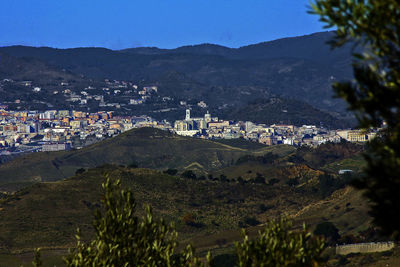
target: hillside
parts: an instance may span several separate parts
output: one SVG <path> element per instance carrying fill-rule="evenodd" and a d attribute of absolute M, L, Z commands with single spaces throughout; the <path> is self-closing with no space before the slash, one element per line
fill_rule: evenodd
<path fill-rule="evenodd" d="M 186 74 L 168 69 L 158 77 L 156 83 L 160 88 L 160 94 L 155 94 L 143 104 L 134 106 L 128 104 L 130 99 L 136 97 L 128 87 L 120 94 L 106 94 L 102 88 L 108 88 L 109 84 L 103 80 L 98 80 L 76 74 L 60 66 L 56 66 L 37 58 L 29 57 L 15 57 L 0 52 L 0 102 L 8 105 L 10 109 L 46 110 L 50 108 L 65 109 L 77 109 L 91 112 L 106 109 L 121 115 L 140 115 L 147 114 L 158 120 L 166 119 L 170 121 L 179 120 L 187 107 L 180 105 L 178 100 L 184 100 L 190 104 L 193 112 L 203 115 L 206 110 L 195 105 L 201 100 L 206 101 L 208 111 L 222 119 L 233 120 L 251 120 L 258 123 L 292 123 L 297 125 L 308 124 L 318 125 L 322 124 L 330 128 L 346 128 L 354 125 L 347 119 L 338 118 L 338 112 L 330 114 L 317 109 L 307 103 L 287 97 L 279 97 L 272 94 L 261 85 L 253 86 L 238 85 L 226 86 L 209 86 L 207 80 L 198 81 Z M 86 90 L 91 87 L 89 94 L 98 96 L 102 95 L 108 103 L 119 103 L 126 106 L 122 108 L 99 106 L 99 102 L 90 97 L 85 104 L 78 104 L 70 100 L 71 95 L 81 95 L 82 90 Z M 33 91 L 34 87 L 40 87 L 40 92 Z M 228 80 L 235 79 L 242 74 L 238 74 Z M 167 96 L 170 101 L 166 102 L 163 96 Z M 146 86 L 146 81 L 141 83 Z M 86 52 L 91 52 L 87 48 Z"/>
<path fill-rule="evenodd" d="M 43 152 L 24 155 L 0 166 L 0 185 L 2 184 L 31 181 L 54 181 L 69 177 L 74 174 L 77 169 L 94 167 L 105 164 L 129 165 L 134 164 L 142 167 L 158 169 L 176 168 L 181 170 L 193 164 L 201 171 L 208 171 L 229 165 L 242 155 L 255 152 L 263 153 L 275 148 L 262 148 L 257 151 L 235 147 L 212 141 L 179 136 L 171 133 L 153 128 L 141 128 L 128 131 L 114 138 L 103 141 L 79 150 L 54 152 Z M 289 149 L 293 151 L 294 147 Z"/>
<path fill-rule="evenodd" d="M 79 77 L 65 70 L 60 69 L 54 66 L 50 66 L 40 59 L 36 59 L 32 57 L 27 57 L 19 58 L 8 55 L 9 54 L 0 53 L 0 77 L 7 77 L 11 79 L 24 80 L 28 81 L 33 80 L 37 81 L 38 83 L 45 82 L 50 81 L 48 80 L 58 81 L 79 80 Z"/>
<path fill-rule="evenodd" d="M 181 97 L 189 99 L 200 99 L 211 103 L 215 99 L 225 99 L 217 105 L 244 105 L 261 97 L 264 98 L 269 95 L 295 98 L 308 103 L 320 109 L 341 112 L 345 110 L 345 103 L 338 99 L 332 99 L 333 93 L 331 87 L 332 82 L 352 77 L 350 54 L 350 46 L 332 51 L 326 43 L 332 35 L 329 31 L 305 36 L 289 38 L 247 46 L 236 49 L 208 44 L 182 47 L 174 49 L 138 48 L 117 51 L 101 48 L 56 49 L 44 47 L 40 48 L 19 46 L 4 47 L 0 48 L 0 52 L 17 57 L 27 57 L 39 59 L 51 65 L 94 79 L 113 79 L 137 81 L 142 81 L 160 86 L 159 93 L 166 96 Z"/>
<path fill-rule="evenodd" d="M 116 137 L 108 139 L 78 150 L 51 152 L 42 152 L 23 155 L 15 159 L 0 165 L 0 187 L 9 192 L 15 186 L 19 188 L 18 183 L 33 183 L 43 181 L 54 181 L 73 176 L 77 170 L 83 168 L 91 168 L 105 164 L 112 164 L 128 166 L 136 166 L 161 170 L 176 169 L 180 172 L 191 169 L 205 175 L 217 172 L 225 168 L 238 166 L 238 160 L 247 159 L 241 163 L 253 162 L 260 165 L 264 168 L 263 157 L 269 157 L 270 153 L 285 165 L 301 164 L 313 169 L 336 174 L 341 166 L 358 171 L 363 162 L 359 155 L 362 150 L 362 146 L 349 143 L 320 145 L 316 150 L 303 147 L 298 149 L 292 146 L 282 145 L 269 147 L 256 145 L 242 140 L 228 142 L 224 141 L 214 141 L 180 136 L 154 128 L 138 128 L 126 132 Z M 235 174 L 232 178 L 236 178 L 242 174 L 243 170 Z"/>
<path fill-rule="evenodd" d="M 228 117 L 230 116 L 242 121 L 255 121 L 269 125 L 277 123 L 285 124 L 300 125 L 308 124 L 309 125 L 321 125 L 328 128 L 335 129 L 347 128 L 354 125 L 351 120 L 342 120 L 326 112 L 322 112 L 311 105 L 294 99 L 271 98 L 267 99 L 259 99 L 249 103 L 243 107 L 232 107 L 225 112 L 224 117 Z"/>
<path fill-rule="evenodd" d="M 312 214 L 313 206 L 320 206 L 318 195 L 310 191 L 306 191 L 281 183 L 277 185 L 259 184 L 187 179 L 175 176 L 166 175 L 156 171 L 145 169 L 135 169 L 109 165 L 93 169 L 64 181 L 39 183 L 24 189 L 0 201 L 0 250 L 11 252 L 30 250 L 35 247 L 52 248 L 66 248 L 74 244 L 74 232 L 79 226 L 88 238 L 92 233 L 91 224 L 93 210 L 100 207 L 101 185 L 105 173 L 111 177 L 122 179 L 122 183 L 133 190 L 137 203 L 139 214 L 143 213 L 142 204 L 149 204 L 153 207 L 155 215 L 175 222 L 181 240 L 191 241 L 203 248 L 215 246 L 220 243 L 218 239 L 219 233 L 224 233 L 224 244 L 232 243 L 232 238 L 238 238 L 239 227 L 254 226 L 274 217 L 284 214 L 292 215 L 296 218 L 302 213 L 301 219 L 312 216 L 313 220 L 309 220 L 312 226 L 326 218 L 319 215 L 319 210 Z M 339 224 L 340 229 L 357 228 L 367 219 L 364 209 L 347 211 L 346 225 Z M 332 205 L 342 199 L 341 193 L 331 199 Z M 357 207 L 359 195 L 355 195 L 351 207 Z M 349 216 L 357 213 L 360 220 L 351 220 Z M 332 216 L 343 211 L 332 209 Z M 303 217 L 303 210 L 307 210 L 307 216 Z M 204 243 L 204 236 L 208 236 L 208 241 Z"/>
<path fill-rule="evenodd" d="M 100 207 L 101 185 L 106 176 L 122 179 L 122 185 L 133 190 L 139 214 L 143 213 L 142 204 L 150 204 L 153 208 L 155 216 L 175 223 L 181 243 L 193 243 L 200 253 L 211 249 L 215 255 L 230 252 L 234 241 L 241 239 L 239 229 L 244 227 L 254 236 L 261 227 L 263 223 L 282 214 L 291 216 L 299 227 L 304 220 L 312 229 L 320 222 L 331 221 L 337 226 L 342 236 L 350 234 L 358 236 L 370 226 L 370 218 L 367 214 L 368 204 L 357 191 L 346 186 L 347 178 L 336 174 L 341 165 L 354 170 L 356 175 L 362 163 L 359 156 L 362 146 L 346 143 L 321 145 L 318 149 L 304 148 L 299 149 L 289 146 L 279 146 L 265 147 L 242 140 L 221 140 L 215 142 L 178 136 L 152 128 L 131 130 L 119 136 L 76 151 L 49 153 L 36 153 L 12 161 L 0 167 L 2 182 L 1 191 L 12 191 L 16 188 L 23 188 L 15 193 L 0 193 L 0 259 L 9 262 L 11 266 L 30 261 L 31 254 L 19 254 L 37 247 L 44 247 L 46 257 L 59 266 L 60 258 L 74 242 L 74 234 L 77 227 L 83 230 L 85 239 L 93 234 L 91 224 L 93 211 Z M 62 179 L 69 169 L 72 174 L 81 166 L 88 168 L 67 179 Z M 180 170 L 176 175 L 169 175 L 164 172 L 170 166 Z M 126 166 L 132 163 L 159 169 L 155 170 Z M 6 177 L 24 177 L 24 183 L 16 185 L 17 179 L 3 179 Z M 195 175 L 185 171 L 193 170 Z M 89 168 L 95 165 L 102 165 L 95 168 Z M 39 174 L 41 178 L 33 181 Z M 114 164 L 102 164 L 107 161 Z"/>

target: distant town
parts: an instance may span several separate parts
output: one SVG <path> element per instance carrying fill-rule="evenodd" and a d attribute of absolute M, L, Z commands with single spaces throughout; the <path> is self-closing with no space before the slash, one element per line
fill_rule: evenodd
<path fill-rule="evenodd" d="M 305 125 L 301 126 L 273 124 L 273 125 L 258 124 L 251 122 L 220 120 L 207 112 L 201 117 L 191 117 L 191 111 L 187 108 L 184 118 L 176 121 L 172 124 L 166 120 L 157 121 L 148 116 L 113 116 L 113 111 L 103 111 L 91 113 L 87 112 L 70 110 L 24 111 L 18 111 L 8 110 L 8 105 L 0 105 L 0 155 L 10 155 L 22 153 L 44 151 L 55 151 L 77 149 L 117 135 L 133 128 L 148 127 L 154 127 L 173 132 L 179 135 L 210 139 L 230 139 L 241 138 L 264 144 L 268 146 L 282 144 L 297 146 L 316 146 L 328 142 L 339 143 L 342 139 L 352 142 L 366 142 L 376 136 L 376 131 L 368 131 L 346 129 L 330 130 L 312 125 Z"/>

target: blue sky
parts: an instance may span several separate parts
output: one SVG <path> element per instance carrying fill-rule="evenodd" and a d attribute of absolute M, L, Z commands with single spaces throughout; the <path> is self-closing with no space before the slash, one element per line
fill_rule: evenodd
<path fill-rule="evenodd" d="M 143 46 L 154 46 L 162 48 L 174 48 L 179 46 L 206 43 L 211 43 L 235 47 L 286 37 L 299 36 L 324 30 L 317 16 L 307 14 L 309 0 L 154 0 L 0 0 L 0 46 L 14 45 L 19 44 L 37 46 L 48 46 L 61 48 L 94 46 L 115 49 Z"/>

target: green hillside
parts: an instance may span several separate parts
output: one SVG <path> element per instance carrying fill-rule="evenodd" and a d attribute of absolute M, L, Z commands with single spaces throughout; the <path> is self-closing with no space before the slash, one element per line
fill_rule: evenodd
<path fill-rule="evenodd" d="M 240 240 L 240 228 L 247 228 L 253 237 L 267 220 L 287 214 L 299 225 L 304 221 L 312 228 L 322 221 L 332 221 L 338 227 L 341 235 L 352 234 L 356 235 L 370 227 L 370 218 L 367 214 L 368 206 L 359 193 L 345 186 L 335 168 L 346 161 L 346 167 L 357 171 L 362 162 L 358 157 L 361 148 L 349 143 L 323 145 L 317 149 L 299 149 L 289 146 L 260 147 L 240 141 L 218 142 L 181 137 L 155 129 L 147 128 L 134 130 L 78 151 L 50 153 L 38 153 L 14 160 L 0 167 L 2 178 L 5 170 L 11 173 L 24 173 L 25 177 L 34 177 L 34 172 L 45 175 L 58 174 L 69 168 L 73 172 L 80 166 L 101 165 L 104 160 L 115 163 L 90 169 L 70 178 L 54 181 L 37 182 L 33 184 L 23 183 L 25 188 L 15 193 L 2 193 L 0 199 L 0 261 L 7 261 L 12 266 L 29 262 L 32 256 L 29 251 L 36 247 L 42 247 L 49 261 L 59 265 L 61 256 L 75 243 L 74 234 L 77 227 L 81 228 L 86 239 L 93 234 L 91 226 L 93 210 L 100 208 L 101 185 L 106 175 L 121 179 L 123 185 L 133 190 L 139 213 L 143 213 L 143 204 L 152 205 L 156 217 L 175 223 L 182 244 L 193 243 L 200 253 L 211 249 L 216 254 L 230 252 L 234 241 Z M 180 168 L 179 172 L 173 177 L 162 172 L 169 166 Z M 196 177 L 184 178 L 184 170 L 195 170 Z M 141 167 L 151 167 L 159 170 L 127 167 L 133 160 Z M 166 154 L 178 153 L 177 158 L 161 157 Z M 12 188 L 13 183 L 3 184 L 2 188 Z M 217 161 L 210 157 L 215 153 Z M 15 168 L 19 164 L 25 168 Z"/>
<path fill-rule="evenodd" d="M 326 215 L 316 208 L 327 202 L 320 199 L 319 194 L 300 185 L 295 187 L 284 183 L 272 184 L 241 183 L 230 181 L 196 180 L 167 175 L 157 171 L 147 169 L 119 167 L 114 165 L 106 165 L 62 181 L 38 183 L 0 200 L 0 252 L 20 252 L 38 247 L 49 248 L 65 248 L 73 246 L 75 229 L 79 226 L 88 238 L 92 233 L 91 224 L 93 211 L 100 207 L 101 187 L 105 174 L 122 180 L 123 185 L 132 189 L 138 204 L 139 213 L 143 212 L 142 205 L 149 204 L 153 207 L 155 215 L 174 222 L 180 235 L 180 239 L 196 243 L 203 247 L 214 247 L 218 241 L 211 237 L 224 233 L 228 241 L 232 238 L 237 238 L 240 227 L 248 227 L 263 223 L 274 217 L 286 214 L 308 221 L 314 225 L 339 213 L 346 212 L 347 216 L 336 217 L 343 220 L 339 226 L 344 230 L 355 229 L 368 220 L 365 214 L 366 209 L 354 210 L 360 198 L 359 194 L 336 194 L 329 202 L 330 215 Z M 352 196 L 352 212 L 346 211 L 345 200 L 340 200 L 344 196 Z M 357 214 L 360 220 L 352 221 L 351 214 Z M 336 211 L 333 207 L 336 201 L 342 207 Z M 210 236 L 207 242 L 203 241 L 203 236 Z"/>
<path fill-rule="evenodd" d="M 43 152 L 24 155 L 0 166 L 0 189 L 11 192 L 13 188 L 21 188 L 26 184 L 42 181 L 54 181 L 67 178 L 75 174 L 78 169 L 85 168 L 91 168 L 105 164 L 112 164 L 128 166 L 135 166 L 160 170 L 176 169 L 180 172 L 191 169 L 195 170 L 200 174 L 206 175 L 211 173 L 219 175 L 224 173 L 231 178 L 244 177 L 249 170 L 254 172 L 250 176 L 254 176 L 259 172 L 272 178 L 275 171 L 268 173 L 269 165 L 260 164 L 255 157 L 261 157 L 269 153 L 277 154 L 282 165 L 302 164 L 316 170 L 335 173 L 340 169 L 352 169 L 358 172 L 364 164 L 359 154 L 363 146 L 348 143 L 340 144 L 327 144 L 314 149 L 304 147 L 297 149 L 292 146 L 261 146 L 241 140 L 233 141 L 213 141 L 179 136 L 162 130 L 151 128 L 140 128 L 126 132 L 114 138 L 105 140 L 79 150 L 52 152 Z M 237 160 L 249 154 L 251 158 L 239 164 Z"/>
<path fill-rule="evenodd" d="M 113 138 L 92 145 L 79 150 L 28 154 L 0 166 L 0 185 L 5 184 L 28 181 L 54 181 L 72 176 L 80 168 L 90 168 L 105 164 L 130 165 L 134 164 L 140 167 L 159 169 L 175 168 L 182 170 L 189 166 L 195 164 L 199 170 L 208 171 L 230 165 L 242 155 L 252 153 L 265 153 L 276 148 L 265 147 L 257 150 L 249 150 L 213 141 L 179 136 L 168 132 L 152 128 L 142 128 L 131 130 Z M 288 147 L 285 151 L 293 151 L 294 147 Z"/>
<path fill-rule="evenodd" d="M 0 200 L 0 249 L 7 251 L 20 251 L 37 247 L 52 248 L 64 248 L 70 246 L 74 243 L 74 231 L 78 226 L 87 234 L 91 234 L 91 215 L 94 209 L 99 208 L 101 195 L 101 184 L 104 180 L 104 174 L 108 173 L 110 177 L 121 178 L 123 185 L 133 189 L 140 212 L 143 204 L 149 204 L 153 207 L 155 215 L 175 222 L 181 239 L 187 240 L 197 236 L 208 235 L 264 222 L 269 218 L 284 213 L 294 213 L 314 201 L 314 196 L 310 193 L 298 191 L 288 185 L 274 186 L 263 184 L 228 182 L 186 179 L 176 176 L 170 176 L 154 170 L 135 168 L 126 168 L 113 165 L 108 165 L 103 167 L 92 169 L 80 175 L 62 181 L 38 183 Z M 262 203 L 266 207 L 271 207 L 267 209 L 259 208 Z M 182 218 L 186 216 L 191 219 L 187 222 Z"/>

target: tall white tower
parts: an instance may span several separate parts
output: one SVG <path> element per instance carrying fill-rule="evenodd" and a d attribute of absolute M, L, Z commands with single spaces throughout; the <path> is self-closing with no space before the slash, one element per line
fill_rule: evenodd
<path fill-rule="evenodd" d="M 186 109 L 186 116 L 185 120 L 188 120 L 186 121 L 190 120 L 190 109 Z"/>
<path fill-rule="evenodd" d="M 208 110 L 207 112 L 204 116 L 204 119 L 206 123 L 212 122 L 211 121 L 211 115 Z"/>

